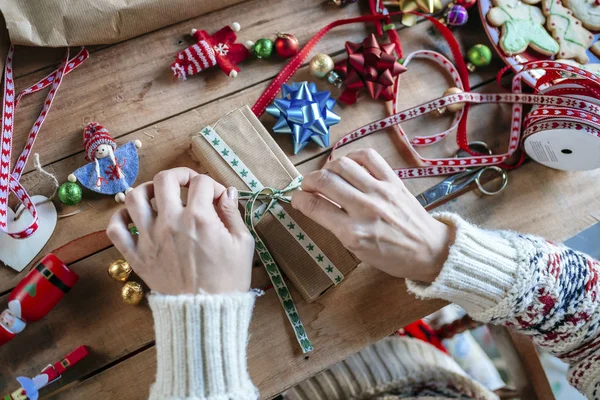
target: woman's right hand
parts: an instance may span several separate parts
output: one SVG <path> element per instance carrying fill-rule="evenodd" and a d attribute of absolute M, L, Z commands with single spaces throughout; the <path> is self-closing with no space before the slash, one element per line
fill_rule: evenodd
<path fill-rule="evenodd" d="M 293 193 L 292 206 L 335 234 L 340 241 L 361 260 L 393 276 L 428 282 L 435 280 L 448 256 L 449 247 L 453 240 L 453 232 L 451 228 L 430 216 L 381 156 L 371 148 L 354 152 L 326 164 L 323 169 L 308 174 L 303 180 L 302 190 Z"/>

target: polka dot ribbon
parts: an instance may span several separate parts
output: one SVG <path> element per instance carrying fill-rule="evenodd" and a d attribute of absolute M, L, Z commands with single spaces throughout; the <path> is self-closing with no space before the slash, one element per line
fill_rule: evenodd
<path fill-rule="evenodd" d="M 201 131 L 201 135 L 244 182 L 250 190 L 239 190 L 239 197 L 245 209 L 244 221 L 255 240 L 257 253 L 268 274 L 279 299 L 294 330 L 295 335 L 304 353 L 312 351 L 313 347 L 308 337 L 288 288 L 277 264 L 265 244 L 256 232 L 256 225 L 266 213 L 270 212 L 335 285 L 339 284 L 345 276 L 340 272 L 326 255 L 286 211 L 280 203 L 287 203 L 291 201 L 290 193 L 300 188 L 302 180 L 302 176 L 295 177 L 288 186 L 282 189 L 278 189 L 264 186 L 246 165 L 217 133 L 212 127 L 208 126 Z"/>
<path fill-rule="evenodd" d="M 90 55 L 84 47 L 74 58 L 69 59 L 69 50 L 57 69 L 33 85 L 25 89 L 15 97 L 15 91 L 13 75 L 13 61 L 14 47 L 10 46 L 4 69 L 4 78 L 2 126 L 0 161 L 0 231 L 7 233 L 11 237 L 19 239 L 26 238 L 32 235 L 38 228 L 38 217 L 36 208 L 25 188 L 19 182 L 35 141 L 51 107 L 53 101 L 64 76 L 81 65 Z M 18 158 L 12 173 L 10 172 L 15 115 L 16 110 L 21 99 L 25 96 L 39 91 L 50 86 L 50 90 L 47 95 L 41 112 L 30 130 L 25 146 Z M 9 232 L 7 219 L 8 203 L 8 197 L 10 192 L 14 193 L 19 201 L 31 215 L 33 219 L 29 226 L 19 232 Z"/>

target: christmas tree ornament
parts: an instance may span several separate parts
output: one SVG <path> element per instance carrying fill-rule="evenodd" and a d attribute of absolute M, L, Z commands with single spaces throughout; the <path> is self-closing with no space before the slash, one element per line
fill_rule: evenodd
<path fill-rule="evenodd" d="M 321 147 L 328 147 L 330 139 L 330 126 L 340 123 L 340 117 L 332 111 L 336 103 L 328 91 L 318 92 L 315 83 L 303 82 L 301 83 L 283 84 L 282 89 L 282 98 L 276 100 L 266 110 L 268 114 L 278 119 L 273 128 L 274 132 L 278 134 L 289 134 L 293 136 L 294 154 L 302 150 L 311 140 Z"/>
<path fill-rule="evenodd" d="M 468 20 L 468 14 L 467 10 L 464 6 L 456 4 L 451 4 L 453 5 L 449 6 L 444 15 L 445 21 L 448 26 L 453 27 L 457 27 L 462 26 L 466 24 Z"/>
<path fill-rule="evenodd" d="M 455 113 L 461 111 L 464 107 L 465 103 L 455 103 L 457 104 L 452 104 L 445 107 L 442 107 L 436 110 L 438 115 L 442 115 L 446 113 L 447 111 L 449 112 L 453 112 Z M 464 91 L 457 87 L 451 87 L 446 90 L 443 94 L 444 97 L 449 95 L 463 93 L 463 92 Z"/>
<path fill-rule="evenodd" d="M 127 261 L 123 259 L 118 259 L 109 264 L 108 271 L 108 275 L 113 279 L 120 282 L 126 282 L 130 275 L 132 271 L 132 269 Z"/>
<path fill-rule="evenodd" d="M 469 62 L 466 67 L 472 72 L 478 67 L 483 67 L 487 66 L 491 63 L 492 57 L 492 53 L 491 49 L 487 46 L 482 44 L 477 44 L 469 49 L 467 53 L 467 59 Z"/>
<path fill-rule="evenodd" d="M 58 190 L 57 194 L 59 199 L 63 204 L 70 205 L 75 205 L 79 203 L 82 199 L 82 190 L 80 186 L 75 183 L 71 182 L 66 182 L 61 184 Z"/>
<path fill-rule="evenodd" d="M 346 104 L 354 104 L 357 100 L 359 92 L 365 88 L 373 99 L 382 99 L 386 101 L 393 100 L 393 91 L 392 87 L 395 77 L 406 71 L 405 67 L 398 62 L 394 54 L 395 45 L 392 43 L 380 45 L 373 34 L 372 34 L 361 43 L 345 42 L 348 59 L 336 64 L 335 70 L 344 77 L 344 83 L 346 87 L 338 100 Z"/>
<path fill-rule="evenodd" d="M 91 162 L 78 169 L 68 176 L 69 183 L 79 181 L 82 185 L 91 190 L 102 194 L 115 195 L 116 202 L 124 202 L 125 194 L 131 190 L 138 173 L 139 163 L 137 150 L 142 145 L 140 140 L 132 141 L 118 148 L 115 142 L 105 128 L 94 122 L 87 125 L 83 132 L 86 160 Z"/>
<path fill-rule="evenodd" d="M 262 38 L 253 43 L 250 41 L 246 42 L 248 44 L 252 43 L 251 48 L 252 52 L 257 58 L 262 59 L 266 59 L 270 58 L 273 52 L 274 46 L 273 41 L 267 38 Z"/>
<path fill-rule="evenodd" d="M 142 287 L 138 282 L 132 281 L 127 281 L 123 287 L 121 293 L 122 298 L 124 302 L 130 305 L 137 305 L 143 300 L 144 296 L 144 291 Z"/>
<path fill-rule="evenodd" d="M 128 229 L 131 235 L 139 235 L 139 231 L 135 225 L 136 224 L 130 223 L 128 225 Z"/>
<path fill-rule="evenodd" d="M 246 47 L 240 43 L 236 43 L 237 37 L 235 33 L 239 31 L 240 27 L 239 23 L 235 22 L 230 25 L 224 27 L 212 35 L 203 30 L 192 29 L 190 34 L 196 42 L 195 44 L 178 53 L 175 60 L 171 66 L 174 75 L 183 81 L 190 75 L 194 75 L 210 67 L 217 66 L 228 76 L 235 78 L 240 70 L 237 65 L 249 57 L 250 53 Z"/>
<path fill-rule="evenodd" d="M 51 253 L 41 259 L 39 264 L 26 275 L 12 291 L 8 297 L 8 308 L 0 314 L 0 346 L 8 342 L 25 329 L 27 323 L 38 321 L 48 314 L 64 296 L 79 280 L 78 275 L 70 269 L 57 257 Z"/>
<path fill-rule="evenodd" d="M 477 0 L 454 0 L 454 2 L 452 3 L 463 6 L 464 8 L 468 10 L 473 7 L 476 3 Z"/>
<path fill-rule="evenodd" d="M 318 78 L 323 78 L 335 68 L 335 64 L 332 58 L 328 55 L 323 53 L 319 53 L 314 56 L 309 63 L 309 73 L 314 76 Z"/>
<path fill-rule="evenodd" d="M 88 356 L 89 352 L 86 346 L 80 346 L 64 357 L 55 363 L 47 366 L 37 375 L 33 378 L 29 378 L 21 376 L 15 378 L 20 385 L 20 388 L 9 394 L 1 398 L 4 400 L 39 400 L 39 391 L 43 388 L 58 380 L 67 369 L 72 367 L 83 359 Z"/>
<path fill-rule="evenodd" d="M 298 53 L 299 47 L 299 43 L 296 37 L 293 35 L 285 33 L 277 33 L 274 43 L 275 50 L 277 54 L 281 57 L 285 58 L 289 58 L 294 56 Z"/>

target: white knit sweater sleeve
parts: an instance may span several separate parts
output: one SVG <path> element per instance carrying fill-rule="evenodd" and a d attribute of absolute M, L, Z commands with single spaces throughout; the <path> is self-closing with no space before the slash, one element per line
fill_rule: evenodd
<path fill-rule="evenodd" d="M 221 295 L 201 294 L 172 296 L 153 294 L 149 295 L 149 303 L 153 313 L 155 327 L 157 359 L 157 371 L 156 382 L 151 386 L 150 399 L 171 400 L 252 400 L 258 398 L 258 391 L 251 381 L 247 368 L 246 349 L 248 338 L 248 330 L 256 294 L 254 292 Z"/>
<path fill-rule="evenodd" d="M 590 399 L 600 399 L 600 263 L 587 255 L 537 237 L 508 231 L 491 231 L 478 228 L 468 223 L 455 214 L 440 213 L 433 216 L 439 220 L 455 228 L 455 240 L 449 251 L 449 256 L 436 280 L 430 285 L 414 281 L 407 281 L 408 288 L 420 298 L 440 298 L 459 304 L 475 319 L 488 323 L 503 324 L 531 337 L 538 344 L 570 364 L 568 381 Z"/>

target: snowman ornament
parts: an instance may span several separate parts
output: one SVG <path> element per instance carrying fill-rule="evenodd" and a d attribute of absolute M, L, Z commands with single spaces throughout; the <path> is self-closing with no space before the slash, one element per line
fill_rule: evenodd
<path fill-rule="evenodd" d="M 88 189 L 102 194 L 115 195 L 116 202 L 123 202 L 127 193 L 131 190 L 137 176 L 139 167 L 138 150 L 143 144 L 138 140 L 132 141 L 118 148 L 114 140 L 103 126 L 94 122 L 87 125 L 83 132 L 83 142 L 85 150 L 86 159 L 89 163 L 78 169 L 67 177 L 70 182 L 79 182 Z"/>

